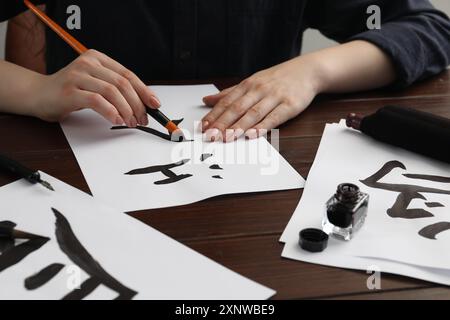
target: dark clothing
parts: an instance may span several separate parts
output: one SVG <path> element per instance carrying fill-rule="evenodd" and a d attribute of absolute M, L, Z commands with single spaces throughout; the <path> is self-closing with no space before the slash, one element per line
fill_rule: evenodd
<path fill-rule="evenodd" d="M 98 0 L 48 0 L 35 3 L 47 3 L 47 14 L 66 28 L 67 7 L 76 3 L 81 9 L 81 30 L 70 30 L 71 34 L 88 47 L 104 52 L 137 73 L 143 80 L 201 78 L 246 76 L 297 56 L 300 52 L 303 31 L 308 28 L 318 29 L 327 37 L 343 42 L 359 39 L 369 41 L 382 49 L 392 58 L 398 73 L 397 86 L 404 86 L 440 72 L 450 64 L 450 22 L 447 16 L 434 8 L 427 0 L 223 0 L 174 0 L 154 1 L 134 0 L 120 1 Z M 47 67 L 50 74 L 66 65 L 76 57 L 75 53 L 52 32 L 47 31 Z M 19 0 L 0 0 L 0 20 L 9 19 L 25 9 Z M 365 11 L 372 3 L 381 7 L 382 30 L 368 30 L 366 24 L 369 15 Z"/>

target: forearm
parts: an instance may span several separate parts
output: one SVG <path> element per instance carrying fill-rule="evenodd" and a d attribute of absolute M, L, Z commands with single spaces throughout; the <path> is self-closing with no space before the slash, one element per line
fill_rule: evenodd
<path fill-rule="evenodd" d="M 351 42 L 305 55 L 298 58 L 306 67 L 313 68 L 314 79 L 317 89 L 317 93 L 338 93 L 362 91 L 386 86 L 392 83 L 396 78 L 395 69 L 389 57 L 380 49 L 371 43 L 364 41 L 355 41 Z"/>
<path fill-rule="evenodd" d="M 34 115 L 35 109 L 35 98 L 34 94 L 36 91 L 36 87 L 43 76 L 37 73 L 2 60 L 0 60 L 0 112 L 12 113 L 26 115 Z"/>

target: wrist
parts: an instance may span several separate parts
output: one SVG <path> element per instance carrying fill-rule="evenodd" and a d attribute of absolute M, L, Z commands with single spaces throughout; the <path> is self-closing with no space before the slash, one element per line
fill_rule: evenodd
<path fill-rule="evenodd" d="M 28 85 L 28 92 L 31 93 L 27 95 L 27 98 L 24 104 L 28 115 L 42 119 L 44 118 L 43 114 L 44 114 L 43 110 L 47 107 L 49 102 L 48 97 L 50 94 L 46 88 L 46 84 L 48 81 L 49 76 L 36 73 L 30 77 Z"/>
<path fill-rule="evenodd" d="M 326 66 L 320 58 L 319 56 L 313 53 L 300 56 L 296 58 L 298 64 L 300 72 L 307 78 L 313 92 L 315 96 L 326 91 L 328 87 L 329 79 L 326 69 Z"/>

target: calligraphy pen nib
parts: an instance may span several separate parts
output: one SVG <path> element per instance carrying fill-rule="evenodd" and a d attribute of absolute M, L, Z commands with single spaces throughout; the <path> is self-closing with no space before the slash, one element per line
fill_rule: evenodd
<path fill-rule="evenodd" d="M 171 141 L 176 142 L 181 142 L 192 141 L 187 139 L 182 129 L 177 129 L 170 135 L 171 139 Z"/>
<path fill-rule="evenodd" d="M 49 182 L 42 180 L 40 180 L 39 183 L 46 188 L 51 191 L 55 191 L 55 190 Z"/>

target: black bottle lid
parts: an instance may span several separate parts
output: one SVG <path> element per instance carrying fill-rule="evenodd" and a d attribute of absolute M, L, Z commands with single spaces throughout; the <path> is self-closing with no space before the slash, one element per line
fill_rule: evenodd
<path fill-rule="evenodd" d="M 299 244 L 301 248 L 307 251 L 312 252 L 321 252 L 325 250 L 328 244 L 329 237 L 326 233 L 319 229 L 315 229 L 309 228 L 311 229 L 305 229 L 300 232 L 299 237 Z"/>

